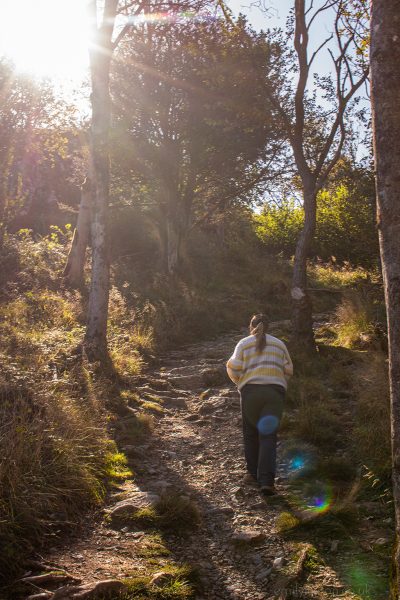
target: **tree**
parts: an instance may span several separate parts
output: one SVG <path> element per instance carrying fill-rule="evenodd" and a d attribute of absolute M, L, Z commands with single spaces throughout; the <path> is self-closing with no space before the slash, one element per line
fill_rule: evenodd
<path fill-rule="evenodd" d="M 48 82 L 36 82 L 14 72 L 12 64 L 0 59 L 0 160 L 1 164 L 0 177 L 0 247 L 7 231 L 25 227 L 39 227 L 41 220 L 45 221 L 54 201 L 65 193 L 70 191 L 65 175 L 71 143 L 73 139 L 75 125 L 73 108 L 65 102 L 56 97 L 54 91 Z"/>
<path fill-rule="evenodd" d="M 396 583 L 392 598 L 398 600 L 400 585 L 400 243 L 400 107 L 399 103 L 400 91 L 400 14 L 397 0 L 373 0 L 372 5 L 371 36 L 371 81 L 374 145 L 377 197 L 379 238 L 387 312 L 389 347 L 389 371 L 391 406 L 392 479 L 396 522 L 396 540 L 395 567 Z"/>
<path fill-rule="evenodd" d="M 89 171 L 93 193 L 93 201 L 91 235 L 92 251 L 92 266 L 87 323 L 84 343 L 88 357 L 92 360 L 104 362 L 108 360 L 107 345 L 107 328 L 110 268 L 109 251 L 108 216 L 110 187 L 109 140 L 111 112 L 110 85 L 110 70 L 113 52 L 123 38 L 134 26 L 133 18 L 146 10 L 150 13 L 157 13 L 170 6 L 168 4 L 158 3 L 150 4 L 133 0 L 105 0 L 101 3 L 96 0 L 88 0 L 88 8 L 92 31 L 92 36 L 89 54 L 90 60 L 91 94 L 92 118 L 91 118 Z M 115 25 L 118 14 L 127 17 L 125 24 L 115 36 Z M 174 5 L 175 11 L 190 6 L 190 2 Z M 195 5 L 199 7 L 201 3 L 196 1 Z"/>
<path fill-rule="evenodd" d="M 240 19 L 234 28 L 218 20 L 204 20 L 191 23 L 160 23 L 137 28 L 132 38 L 126 40 L 119 50 L 114 72 L 112 89 L 114 104 L 113 136 L 115 140 L 114 163 L 120 182 L 129 172 L 132 202 L 136 202 L 135 191 L 146 186 L 153 205 L 152 214 L 157 223 L 162 243 L 165 271 L 171 275 L 179 269 L 183 245 L 195 226 L 216 220 L 222 220 L 231 203 L 245 197 L 252 188 L 269 173 L 280 142 L 280 134 L 275 130 L 265 88 L 269 84 L 266 74 L 269 68 L 270 49 L 264 35 L 250 31 L 244 19 Z M 144 197 L 138 190 L 136 195 Z"/>
<path fill-rule="evenodd" d="M 96 0 L 91 0 L 88 5 L 92 29 L 92 36 L 89 54 L 90 62 L 92 116 L 91 123 L 90 157 L 93 191 L 93 216 L 91 229 L 92 249 L 92 270 L 85 342 L 86 350 L 90 359 L 104 361 L 107 356 L 107 329 L 109 286 L 108 208 L 109 200 L 109 132 L 111 111 L 109 85 L 110 67 L 113 48 L 113 37 L 115 21 L 117 14 L 118 0 L 105 0 L 102 15 Z"/>
<path fill-rule="evenodd" d="M 90 179 L 87 177 L 81 187 L 81 198 L 76 226 L 73 236 L 70 250 L 68 254 L 67 263 L 63 274 L 65 278 L 67 285 L 73 288 L 79 289 L 83 287 L 84 283 L 84 269 L 86 256 L 86 252 L 89 240 L 92 206 L 92 191 Z"/>
<path fill-rule="evenodd" d="M 340 158 L 349 130 L 346 119 L 352 100 L 367 78 L 368 70 L 364 57 L 364 24 L 368 11 L 363 0 L 351 2 L 344 0 L 323 0 L 316 9 L 312 0 L 306 7 L 306 0 L 294 0 L 294 22 L 290 31 L 294 38 L 295 62 L 291 67 L 298 77 L 294 90 L 289 78 L 282 82 L 279 91 L 270 97 L 287 134 L 296 167 L 301 183 L 304 214 L 304 223 L 296 246 L 291 294 L 293 303 L 292 316 L 294 341 L 314 347 L 314 339 L 312 327 L 312 305 L 307 289 L 307 261 L 314 235 L 316 224 L 318 192 L 324 187 L 332 170 Z M 323 41 L 314 51 L 310 50 L 309 32 L 319 15 L 334 10 L 334 32 Z M 309 81 L 314 61 L 321 50 L 327 47 L 333 62 L 333 77 L 315 77 L 316 88 L 310 93 Z M 277 63 L 283 61 L 290 65 L 291 52 L 278 56 Z M 334 38 L 337 52 L 329 45 Z M 355 2 L 358 13 L 353 11 Z"/>

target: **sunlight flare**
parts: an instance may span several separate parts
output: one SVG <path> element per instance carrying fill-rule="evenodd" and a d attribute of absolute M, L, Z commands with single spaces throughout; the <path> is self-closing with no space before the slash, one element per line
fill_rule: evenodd
<path fill-rule="evenodd" d="M 80 0 L 21 0 L 17 4 L 12 0 L 2 0 L 0 7 L 0 55 L 9 57 L 13 62 L 17 70 L 37 77 L 46 77 L 62 79 L 82 80 L 87 71 L 88 61 L 88 47 L 89 31 L 85 3 Z"/>

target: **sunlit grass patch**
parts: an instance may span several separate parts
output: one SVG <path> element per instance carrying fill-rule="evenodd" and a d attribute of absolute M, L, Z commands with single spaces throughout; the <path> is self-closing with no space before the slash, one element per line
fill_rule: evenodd
<path fill-rule="evenodd" d="M 140 375 L 143 365 L 143 359 L 137 351 L 131 348 L 122 347 L 114 348 L 111 347 L 110 354 L 113 364 L 116 370 L 120 375 L 132 377 Z"/>
<path fill-rule="evenodd" d="M 126 402 L 127 405 L 132 406 L 140 406 L 141 402 L 140 399 L 139 394 L 131 390 L 121 390 L 120 392 L 120 396 L 123 401 Z"/>
<path fill-rule="evenodd" d="M 144 395 L 146 399 L 154 403 L 158 403 L 161 404 L 163 403 L 163 399 L 159 396 L 154 394 L 148 393 L 146 392 Z"/>
<path fill-rule="evenodd" d="M 165 558 L 170 556 L 171 552 L 166 546 L 164 541 L 161 535 L 157 533 L 149 533 L 144 539 L 142 543 L 138 549 L 138 556 L 145 558 L 151 559 L 160 558 Z"/>
<path fill-rule="evenodd" d="M 373 338 L 374 333 L 374 329 L 370 314 L 367 306 L 354 299 L 345 299 L 341 304 L 336 311 L 336 342 L 339 346 L 343 346 L 347 348 L 364 347 L 370 343 Z"/>
<path fill-rule="evenodd" d="M 346 264 L 342 266 L 337 266 L 330 264 L 312 263 L 308 265 L 308 271 L 311 281 L 317 286 L 330 288 L 351 287 L 363 282 L 371 282 L 371 272 L 361 267 L 354 267 L 349 264 Z"/>
<path fill-rule="evenodd" d="M 195 586 L 190 582 L 191 572 L 190 567 L 181 567 L 173 565 L 163 566 L 162 571 L 164 578 L 157 584 L 152 582 L 152 576 L 147 576 L 131 577 L 123 581 L 128 590 L 119 596 L 120 600 L 142 600 L 146 599 L 151 600 L 188 600 L 194 598 L 195 592 Z"/>
<path fill-rule="evenodd" d="M 128 462 L 127 458 L 124 453 L 118 452 L 107 452 L 105 459 L 105 468 L 106 476 L 111 479 L 118 480 L 124 480 L 128 478 L 133 476 L 132 471 L 127 467 Z"/>
<path fill-rule="evenodd" d="M 164 411 L 163 407 L 158 403 L 149 401 L 143 401 L 141 405 L 142 409 L 153 412 L 157 414 L 162 414 Z"/>
<path fill-rule="evenodd" d="M 278 515 L 276 522 L 276 527 L 279 533 L 285 533 L 291 531 L 299 526 L 301 522 L 299 518 L 286 510 Z"/>

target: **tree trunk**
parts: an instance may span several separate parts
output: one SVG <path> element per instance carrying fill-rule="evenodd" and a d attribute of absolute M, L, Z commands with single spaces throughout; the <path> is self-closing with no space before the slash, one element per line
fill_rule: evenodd
<path fill-rule="evenodd" d="M 178 224 L 175 219 L 168 218 L 166 226 L 167 244 L 166 252 L 167 250 L 167 259 L 166 263 L 167 267 L 167 271 L 170 276 L 176 274 L 180 266 L 181 258 L 181 246 L 182 238 L 180 228 Z"/>
<path fill-rule="evenodd" d="M 92 106 L 91 145 L 92 180 L 93 190 L 93 217 L 91 230 L 92 250 L 92 273 L 85 340 L 85 346 L 90 360 L 94 360 L 103 362 L 107 360 L 107 330 L 109 287 L 109 251 L 108 228 L 109 178 L 109 133 L 111 109 L 110 105 L 109 78 L 111 52 L 104 43 L 99 50 L 94 48 L 91 53 L 91 68 L 92 90 L 91 100 Z"/>
<path fill-rule="evenodd" d="M 91 220 L 92 196 L 91 182 L 87 178 L 81 188 L 81 199 L 76 226 L 73 237 L 70 251 L 68 255 L 67 263 L 63 274 L 67 284 L 70 287 L 78 289 L 82 288 L 84 284 L 84 270 L 86 253 L 86 249 L 88 245 Z"/>
<path fill-rule="evenodd" d="M 296 345 L 300 345 L 315 349 L 315 343 L 312 325 L 312 303 L 307 288 L 307 261 L 316 226 L 316 194 L 315 187 L 311 184 L 304 189 L 303 195 L 304 199 L 304 225 L 297 243 L 294 260 L 294 264 L 291 293 L 292 301 L 292 328 L 293 340 Z"/>
<path fill-rule="evenodd" d="M 373 0 L 372 5 L 371 38 L 371 72 L 374 144 L 377 196 L 377 212 L 380 246 L 387 312 L 389 348 L 389 369 L 391 408 L 392 476 L 396 524 L 396 545 L 395 560 L 396 590 L 391 597 L 398 599 L 400 588 L 400 242 L 400 64 L 400 16 L 398 0 Z"/>

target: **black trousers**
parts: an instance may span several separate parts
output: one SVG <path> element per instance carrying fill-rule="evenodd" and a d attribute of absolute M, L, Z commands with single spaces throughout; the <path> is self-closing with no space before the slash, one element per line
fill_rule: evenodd
<path fill-rule="evenodd" d="M 260 485 L 273 485 L 276 471 L 276 457 L 277 433 L 282 416 L 285 393 L 284 386 L 274 385 L 247 384 L 240 390 L 243 427 L 244 450 L 247 470 L 257 480 Z"/>

